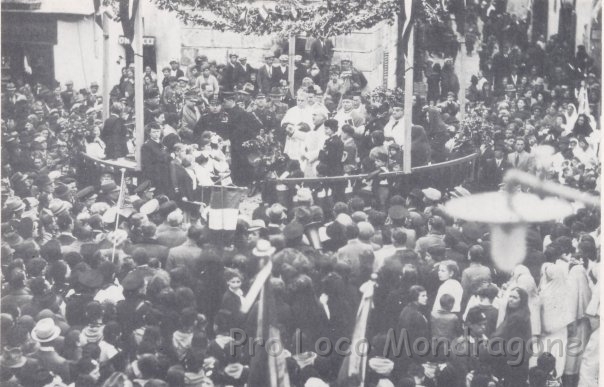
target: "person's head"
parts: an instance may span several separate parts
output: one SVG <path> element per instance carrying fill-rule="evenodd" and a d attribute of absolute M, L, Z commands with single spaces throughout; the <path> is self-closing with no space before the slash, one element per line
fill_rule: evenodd
<path fill-rule="evenodd" d="M 187 149 L 185 145 L 181 143 L 178 143 L 174 145 L 173 150 L 174 154 L 177 159 L 182 160 L 185 158 Z"/>
<path fill-rule="evenodd" d="M 299 91 L 296 96 L 296 102 L 298 107 L 302 108 L 306 107 L 307 103 L 308 97 L 306 93 L 302 91 Z"/>
<path fill-rule="evenodd" d="M 213 95 L 215 91 L 212 85 L 213 84 L 205 83 L 201 85 L 201 89 L 204 96 L 204 97 L 209 98 Z"/>
<path fill-rule="evenodd" d="M 235 269 L 227 269 L 226 271 L 225 269 L 224 277 L 227 285 L 231 290 L 235 291 L 239 289 L 240 289 L 242 282 L 243 278 L 242 273 Z"/>
<path fill-rule="evenodd" d="M 182 211 L 179 209 L 173 211 L 167 216 L 166 220 L 169 226 L 174 227 L 180 227 L 184 221 L 184 217 Z"/>
<path fill-rule="evenodd" d="M 476 263 L 483 264 L 484 262 L 484 255 L 485 257 L 484 248 L 480 245 L 473 245 L 468 251 L 468 258 L 472 263 Z"/>
<path fill-rule="evenodd" d="M 476 295 L 478 296 L 482 304 L 488 303 L 486 304 L 491 304 L 497 296 L 499 292 L 499 290 L 494 284 L 490 283 L 485 283 L 480 285 L 476 291 Z"/>
<path fill-rule="evenodd" d="M 404 110 L 402 104 L 395 104 L 392 108 L 392 118 L 396 120 L 399 120 L 403 118 Z"/>
<path fill-rule="evenodd" d="M 512 310 L 516 310 L 527 307 L 528 303 L 528 295 L 526 291 L 521 288 L 517 287 L 512 289 L 509 293 L 508 299 L 508 303 L 507 307 Z"/>
<path fill-rule="evenodd" d="M 524 138 L 516 138 L 514 145 L 514 150 L 519 153 L 525 150 L 525 142 Z"/>
<path fill-rule="evenodd" d="M 446 293 L 441 296 L 439 300 L 441 309 L 448 312 L 452 311 L 453 307 L 455 303 L 455 298 L 451 295 Z"/>
<path fill-rule="evenodd" d="M 148 126 L 149 128 L 149 138 L 155 142 L 159 142 L 161 138 L 162 132 L 161 126 L 152 124 Z"/>
<path fill-rule="evenodd" d="M 312 115 L 313 124 L 317 127 L 323 124 L 327 118 L 327 117 L 323 111 L 314 111 Z"/>
<path fill-rule="evenodd" d="M 269 54 L 267 56 L 266 54 L 264 58 L 265 60 L 265 64 L 269 66 L 273 66 L 272 65 L 274 61 L 274 56 Z"/>
<path fill-rule="evenodd" d="M 329 137 L 330 137 L 336 133 L 338 128 L 338 121 L 334 119 L 327 119 L 324 123 L 325 130 L 325 134 Z"/>
<path fill-rule="evenodd" d="M 353 103 L 353 99 L 352 95 L 348 94 L 344 94 L 342 97 L 341 101 L 341 105 L 344 111 L 349 112 L 347 111 L 351 111 L 354 107 Z"/>
<path fill-rule="evenodd" d="M 399 228 L 393 228 L 391 234 L 391 238 L 392 242 L 395 247 L 402 247 L 406 245 L 407 239 L 407 235 L 405 231 L 403 229 Z"/>
<path fill-rule="evenodd" d="M 355 132 L 353 127 L 350 125 L 346 124 L 342 126 L 341 132 L 341 136 L 342 140 L 347 140 L 354 137 Z"/>
<path fill-rule="evenodd" d="M 409 288 L 409 298 L 411 302 L 415 302 L 423 306 L 427 305 L 428 301 L 427 291 L 426 290 L 423 286 L 418 285 L 414 285 Z"/>
<path fill-rule="evenodd" d="M 456 262 L 452 260 L 447 260 L 440 262 L 438 269 L 438 277 L 440 281 L 446 281 L 450 279 L 457 278 L 459 272 L 459 268 Z"/>
<path fill-rule="evenodd" d="M 470 334 L 475 337 L 480 337 L 485 333 L 487 325 L 487 320 L 486 316 L 479 307 L 472 307 L 468 312 L 466 319 L 465 324 L 468 329 Z"/>

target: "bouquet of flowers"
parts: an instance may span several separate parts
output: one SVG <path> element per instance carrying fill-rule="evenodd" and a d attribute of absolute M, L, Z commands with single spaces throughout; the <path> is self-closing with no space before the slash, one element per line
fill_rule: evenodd
<path fill-rule="evenodd" d="M 282 151 L 282 146 L 274 137 L 272 132 L 261 131 L 256 137 L 247 141 L 243 142 L 242 146 L 246 151 L 248 160 L 253 167 L 260 169 L 264 169 L 267 173 L 275 170 L 286 161 L 286 157 Z"/>
<path fill-rule="evenodd" d="M 481 145 L 492 143 L 493 125 L 477 112 L 475 111 L 466 115 L 460 125 L 457 133 L 454 138 L 454 143 L 451 150 L 451 153 L 461 156 L 470 154 L 479 149 Z"/>

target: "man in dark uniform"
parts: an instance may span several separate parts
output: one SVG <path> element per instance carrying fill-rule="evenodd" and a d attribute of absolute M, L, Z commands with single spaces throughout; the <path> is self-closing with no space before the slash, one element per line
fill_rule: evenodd
<path fill-rule="evenodd" d="M 266 131 L 270 131 L 274 129 L 278 126 L 278 122 L 276 118 L 275 112 L 270 109 L 267 99 L 265 94 L 259 93 L 256 97 L 254 103 L 254 107 L 251 112 L 260 123 L 261 123 L 261 127 L 265 129 Z"/>
<path fill-rule="evenodd" d="M 234 183 L 239 186 L 246 186 L 250 184 L 253 176 L 252 169 L 247 157 L 246 149 L 243 147 L 243 143 L 253 138 L 259 134 L 261 127 L 260 122 L 254 118 L 252 114 L 240 108 L 235 101 L 234 93 L 225 92 L 223 97 L 224 101 L 223 107 L 228 114 L 232 129 L 230 138 L 231 146 L 231 164 L 232 178 Z"/>
<path fill-rule="evenodd" d="M 201 117 L 194 129 L 194 133 L 195 139 L 199 141 L 204 131 L 213 131 L 221 137 L 226 140 L 231 138 L 231 122 L 227 113 L 223 111 L 222 106 L 218 97 L 215 96 L 209 100 L 208 111 L 204 114 Z"/>
<path fill-rule="evenodd" d="M 165 147 L 161 142 L 161 135 L 162 129 L 157 123 L 152 123 L 146 126 L 149 134 L 149 139 L 143 145 L 141 151 L 142 178 L 151 181 L 152 185 L 161 193 L 169 193 L 168 187 L 170 174 L 170 157 Z"/>
<path fill-rule="evenodd" d="M 324 124 L 325 132 L 327 139 L 324 144 L 323 148 L 319 153 L 317 169 L 318 174 L 322 176 L 338 176 L 343 175 L 343 162 L 344 144 L 340 137 L 336 134 L 338 127 L 338 122 L 334 119 L 327 119 Z M 332 189 L 332 194 L 335 201 L 345 201 L 345 191 L 346 181 L 330 183 L 326 186 Z"/>

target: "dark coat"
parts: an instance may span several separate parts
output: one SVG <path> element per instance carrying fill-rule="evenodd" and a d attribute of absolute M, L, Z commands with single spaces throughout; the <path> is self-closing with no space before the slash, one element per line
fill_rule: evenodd
<path fill-rule="evenodd" d="M 170 191 L 169 187 L 170 167 L 170 157 L 166 149 L 163 145 L 152 140 L 147 140 L 143 145 L 141 151 L 142 174 L 143 180 L 149 180 L 158 191 L 164 193 Z"/>
<path fill-rule="evenodd" d="M 319 154 L 319 163 L 317 167 L 317 171 L 320 175 L 327 176 L 338 176 L 343 174 L 343 159 L 344 145 L 339 136 L 333 135 L 325 141 L 323 148 Z"/>
<path fill-rule="evenodd" d="M 481 167 L 480 172 L 480 176 L 479 181 L 484 190 L 498 190 L 501 183 L 504 175 L 506 171 L 512 167 L 509 163 L 505 158 L 497 166 L 497 161 L 493 158 L 489 158 L 484 161 Z"/>
<path fill-rule="evenodd" d="M 274 67 L 273 70 L 273 77 L 272 77 L 274 85 L 279 85 L 281 80 L 283 80 L 289 82 L 289 67 L 286 66 L 285 70 L 282 70 L 280 66 L 278 67 Z"/>
<path fill-rule="evenodd" d="M 193 189 L 193 183 L 190 176 L 185 169 L 178 161 L 172 160 L 170 164 L 170 179 L 172 186 L 171 186 L 173 190 L 171 194 L 171 198 L 176 200 L 180 200 L 185 197 L 190 200 L 195 200 L 195 195 Z"/>
<path fill-rule="evenodd" d="M 274 80 L 274 68 L 272 69 L 272 73 L 269 77 L 268 71 L 265 64 L 258 69 L 257 78 L 257 85 L 260 91 L 265 94 L 268 94 L 275 83 Z"/>
<path fill-rule="evenodd" d="M 316 62 L 321 65 L 326 64 L 330 62 L 333 55 L 333 44 L 330 40 L 326 40 L 322 43 L 318 38 L 311 43 L 310 52 L 310 58 L 312 62 Z"/>
<path fill-rule="evenodd" d="M 106 145 L 105 153 L 107 159 L 116 159 L 128 155 L 128 149 L 127 145 L 128 137 L 128 131 L 125 126 L 123 120 L 119 117 L 112 114 L 105 122 L 100 136 Z"/>
<path fill-rule="evenodd" d="M 188 241 L 180 245 L 172 248 L 169 251 L 165 269 L 169 271 L 173 268 L 179 266 L 184 266 L 187 270 L 187 271 L 193 275 L 197 275 L 201 270 L 200 265 L 202 250 L 193 241 Z"/>

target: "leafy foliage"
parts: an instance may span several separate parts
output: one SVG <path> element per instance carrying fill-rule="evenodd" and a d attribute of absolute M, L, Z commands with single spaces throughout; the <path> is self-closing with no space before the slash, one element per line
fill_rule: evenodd
<path fill-rule="evenodd" d="M 347 34 L 352 31 L 370 28 L 384 20 L 393 23 L 400 14 L 402 4 L 401 0 L 334 0 L 314 1 L 302 4 L 295 2 L 256 3 L 244 0 L 153 0 L 159 9 L 175 12 L 184 23 L 203 26 L 222 31 L 229 31 L 251 35 L 263 35 L 272 34 L 284 37 L 294 34 L 306 33 L 312 36 L 335 36 Z M 416 4 L 417 19 L 425 24 L 439 21 L 444 11 L 439 0 L 415 0 Z"/>

